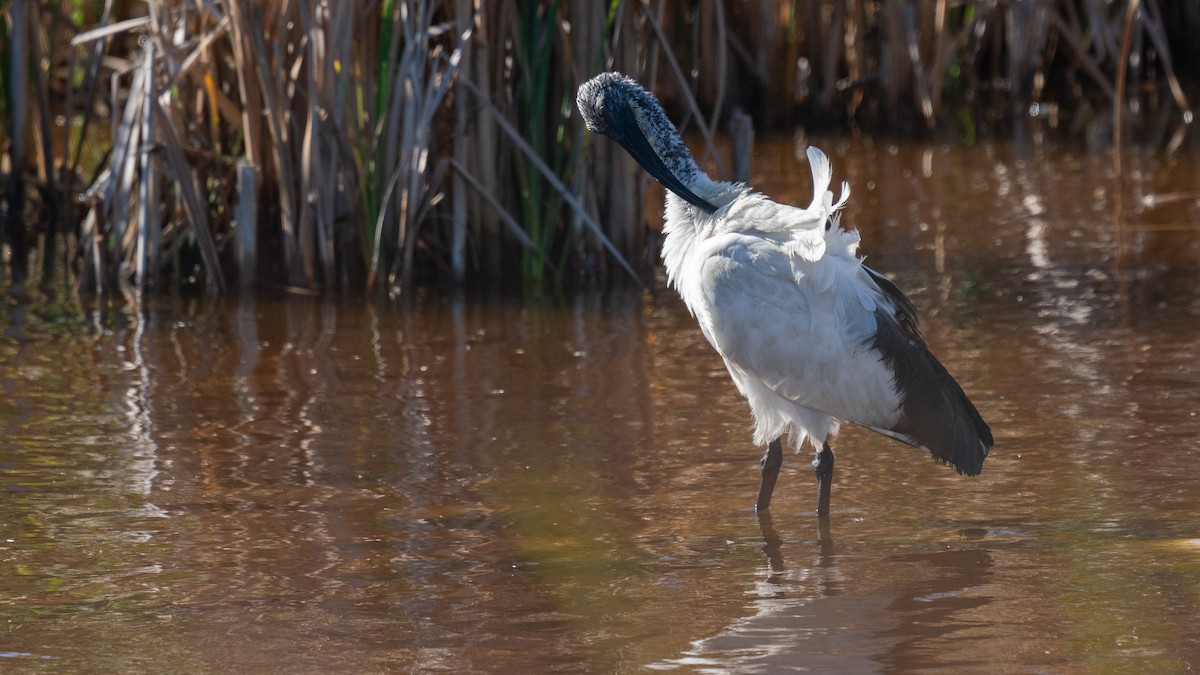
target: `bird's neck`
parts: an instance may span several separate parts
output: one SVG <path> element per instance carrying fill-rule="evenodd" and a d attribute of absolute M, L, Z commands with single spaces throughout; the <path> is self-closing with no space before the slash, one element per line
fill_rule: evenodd
<path fill-rule="evenodd" d="M 712 181 L 699 170 L 693 187 L 698 195 L 717 206 L 717 211 L 710 214 L 668 191 L 665 204 L 662 251 L 661 252 L 669 284 L 681 294 L 688 305 L 692 308 L 691 287 L 699 272 L 692 269 L 700 263 L 694 254 L 702 244 L 721 229 L 726 207 L 740 196 L 750 191 L 744 185 Z"/>
<path fill-rule="evenodd" d="M 638 120 L 656 153 L 671 172 L 675 176 L 686 186 L 694 191 L 698 187 L 697 182 L 710 183 L 695 161 L 691 152 L 672 123 L 664 116 L 649 116 Z"/>

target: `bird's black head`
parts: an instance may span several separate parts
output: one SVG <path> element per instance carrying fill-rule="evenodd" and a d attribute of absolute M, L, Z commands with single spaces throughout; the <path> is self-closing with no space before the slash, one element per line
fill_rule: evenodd
<path fill-rule="evenodd" d="M 708 213 L 713 213 L 717 208 L 695 194 L 688 186 L 699 175 L 699 169 L 692 158 L 690 152 L 667 117 L 657 99 L 631 78 L 616 72 L 607 72 L 596 76 L 579 87 L 576 101 L 586 126 L 592 132 L 608 136 L 625 148 L 636 161 L 674 193 Z"/>
<path fill-rule="evenodd" d="M 590 131 L 612 137 L 617 141 L 625 133 L 627 124 L 621 121 L 631 119 L 630 93 L 639 93 L 649 96 L 634 80 L 617 72 L 607 72 L 599 75 L 581 85 L 577 93 L 577 106 L 581 113 L 586 126 Z"/>

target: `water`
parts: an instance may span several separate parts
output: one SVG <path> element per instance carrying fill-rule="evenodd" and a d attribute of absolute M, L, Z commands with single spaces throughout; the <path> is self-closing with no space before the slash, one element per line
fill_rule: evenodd
<path fill-rule="evenodd" d="M 159 300 L 142 315 L 86 308 L 62 299 L 9 300 L 0 324 L 0 563 L 0 666 L 32 671 L 221 672 L 776 672 L 787 670 L 854 672 L 1178 672 L 1200 667 L 1200 419 L 1200 340 L 1200 178 L 1195 160 L 1132 153 L 1130 182 L 1118 190 L 1106 156 L 1057 148 L 869 146 L 827 143 L 836 170 L 854 189 L 846 221 L 860 226 L 872 265 L 895 276 L 920 308 L 926 337 L 992 425 L 998 443 L 979 478 L 962 478 L 916 451 L 853 427 L 839 436 L 831 527 L 818 530 L 809 457 L 787 456 L 769 520 L 752 513 L 760 450 L 749 446 L 749 412 L 674 293 L 590 295 L 537 308 L 504 299 L 454 298 L 430 292 L 403 305 L 269 295 L 220 301 Z M 785 201 L 808 202 L 807 171 L 784 144 L 765 146 L 756 159 L 765 192 Z"/>

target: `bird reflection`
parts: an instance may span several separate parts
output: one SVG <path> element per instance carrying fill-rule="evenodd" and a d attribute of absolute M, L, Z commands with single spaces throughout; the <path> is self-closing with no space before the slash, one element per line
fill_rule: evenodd
<path fill-rule="evenodd" d="M 819 519 L 815 537 L 787 537 L 789 561 L 785 561 L 784 541 L 769 512 L 759 511 L 758 516 L 765 567 L 754 567 L 754 596 L 745 613 L 730 620 L 724 628 L 692 642 L 678 657 L 653 664 L 652 669 L 704 669 L 708 672 L 789 672 L 801 669 L 819 672 L 903 672 L 927 670 L 931 662 L 949 666 L 952 673 L 969 669 L 969 650 L 929 651 L 930 640 L 950 639 L 965 646 L 974 644 L 980 622 L 977 612 L 991 602 L 990 596 L 979 591 L 992 581 L 993 561 L 983 528 L 963 529 L 963 544 L 939 544 L 916 554 L 905 554 L 908 545 L 892 546 L 877 531 L 863 540 L 853 536 L 864 531 L 856 527 L 835 546 L 829 519 Z M 781 529 L 786 536 L 792 523 L 781 521 Z M 886 569 L 881 577 L 875 570 L 881 565 Z"/>
<path fill-rule="evenodd" d="M 821 516 L 817 518 L 816 554 L 811 566 L 806 570 L 798 570 L 788 575 L 782 551 L 783 540 L 774 527 L 771 513 L 760 510 L 757 514 L 763 544 L 761 549 L 768 562 L 766 584 L 784 584 L 789 578 L 793 581 L 802 579 L 812 583 L 813 587 L 811 595 L 815 597 L 824 597 L 837 594 L 837 582 L 840 577 L 837 568 L 833 539 L 828 516 Z"/>
<path fill-rule="evenodd" d="M 768 561 L 768 572 L 767 582 L 779 583 L 781 574 L 785 569 L 781 550 L 782 546 L 782 538 L 778 535 L 773 526 L 773 521 L 769 511 L 763 510 L 757 512 L 763 543 L 762 550 Z"/>

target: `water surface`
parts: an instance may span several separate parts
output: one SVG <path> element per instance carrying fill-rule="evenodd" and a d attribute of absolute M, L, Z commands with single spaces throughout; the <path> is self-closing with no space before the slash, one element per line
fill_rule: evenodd
<path fill-rule="evenodd" d="M 854 191 L 845 220 L 863 230 L 865 254 L 914 298 L 929 342 L 990 422 L 998 442 L 980 477 L 965 479 L 910 448 L 850 426 L 839 435 L 831 528 L 817 530 L 809 456 L 788 456 L 769 519 L 752 513 L 760 449 L 749 446 L 750 416 L 721 365 L 672 291 L 593 294 L 534 307 L 504 298 L 456 297 L 428 292 L 399 305 L 266 294 L 236 300 L 156 300 L 142 312 L 98 308 L 44 296 L 8 301 L 0 325 L 0 564 L 0 667 L 50 671 L 333 672 L 721 672 L 838 671 L 1178 672 L 1200 667 L 1200 419 L 1200 340 L 1200 178 L 1195 160 L 1132 152 L 1125 186 L 1111 178 L 1109 156 L 1059 148 L 891 146 L 827 142 L 836 172 Z M 780 200 L 808 203 L 808 172 L 786 144 L 762 146 L 755 165 L 764 191 Z"/>

